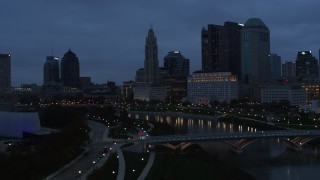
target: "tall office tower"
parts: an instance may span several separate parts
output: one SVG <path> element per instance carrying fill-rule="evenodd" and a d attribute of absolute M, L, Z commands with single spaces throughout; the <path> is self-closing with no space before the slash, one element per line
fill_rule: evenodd
<path fill-rule="evenodd" d="M 69 51 L 64 54 L 64 56 L 61 61 L 61 79 L 64 86 L 69 87 L 75 87 L 79 88 L 80 86 L 80 79 L 79 66 L 79 62 L 78 58 L 75 53 L 73 53 L 69 48 Z"/>
<path fill-rule="evenodd" d="M 159 82 L 159 77 L 158 72 L 159 68 L 158 55 L 158 51 L 157 40 L 155 36 L 154 32 L 152 28 L 150 28 L 146 39 L 145 50 L 144 72 L 144 83 L 147 84 L 158 84 Z"/>
<path fill-rule="evenodd" d="M 59 59 L 57 57 L 53 56 L 47 56 L 46 58 L 46 62 L 44 63 L 43 74 L 43 84 L 46 84 L 51 82 L 55 82 L 55 83 L 59 82 Z"/>
<path fill-rule="evenodd" d="M 0 54 L 0 92 L 10 90 L 11 86 L 11 55 L 9 54 Z"/>
<path fill-rule="evenodd" d="M 232 72 L 232 74 L 240 76 L 241 74 L 241 33 L 242 25 L 238 23 L 230 22 L 225 22 L 224 26 L 209 24 L 207 28 L 203 28 L 201 34 L 202 56 L 202 69 L 205 72 Z"/>
<path fill-rule="evenodd" d="M 318 64 L 318 60 L 312 55 L 311 51 L 300 51 L 297 56 L 296 63 L 296 75 L 298 80 L 307 81 L 314 81 L 317 79 L 319 79 Z"/>
<path fill-rule="evenodd" d="M 170 76 L 182 76 L 187 77 L 189 74 L 189 59 L 187 59 L 181 55 L 180 51 L 170 51 L 166 57 L 164 57 L 164 68 L 168 70 Z"/>
<path fill-rule="evenodd" d="M 154 32 L 152 28 L 150 28 L 146 40 L 145 49 L 145 53 L 144 68 L 138 69 L 136 72 L 136 81 L 134 89 L 133 88 L 134 94 L 134 99 L 145 100 L 147 101 L 152 100 L 163 100 L 166 98 L 167 94 L 167 87 L 161 85 L 160 82 L 160 75 L 164 77 L 167 71 L 166 70 L 162 70 L 159 68 L 158 55 L 157 39 L 156 38 Z"/>
<path fill-rule="evenodd" d="M 269 55 L 270 63 L 270 80 L 273 81 L 279 80 L 281 77 L 281 56 L 279 56 L 276 54 L 271 54 Z"/>
<path fill-rule="evenodd" d="M 281 76 L 285 78 L 289 78 L 290 79 L 296 76 L 296 62 L 294 61 L 283 61 L 282 64 L 282 74 Z"/>
<path fill-rule="evenodd" d="M 186 96 L 187 90 L 187 77 L 189 74 L 189 60 L 182 56 L 182 54 L 178 51 L 170 51 L 166 57 L 164 57 L 164 70 L 167 70 L 167 75 L 161 78 L 162 84 L 168 87 L 168 91 L 169 98 L 179 100 Z"/>
<path fill-rule="evenodd" d="M 270 62 L 269 64 L 270 44 L 269 30 L 268 28 L 261 19 L 256 18 L 252 18 L 247 20 L 241 32 L 242 55 L 241 66 L 242 75 L 241 76 L 241 82 L 244 84 L 251 84 L 267 82 L 270 80 Z"/>

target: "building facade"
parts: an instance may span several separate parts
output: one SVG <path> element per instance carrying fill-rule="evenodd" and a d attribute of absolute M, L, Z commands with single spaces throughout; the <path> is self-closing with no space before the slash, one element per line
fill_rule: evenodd
<path fill-rule="evenodd" d="M 11 55 L 9 54 L 0 54 L 0 92 L 3 91 L 7 91 L 11 89 Z"/>
<path fill-rule="evenodd" d="M 300 51 L 297 56 L 296 63 L 296 76 L 299 82 L 300 81 L 317 81 L 319 78 L 318 64 L 318 60 L 312 55 L 311 51 Z"/>
<path fill-rule="evenodd" d="M 91 81 L 91 77 L 80 77 L 80 85 L 82 90 L 91 88 L 93 85 L 93 83 Z"/>
<path fill-rule="evenodd" d="M 121 91 L 122 91 L 123 98 L 131 100 L 132 98 L 133 100 L 133 91 L 135 84 L 135 82 L 133 81 L 124 81 L 123 84 Z"/>
<path fill-rule="evenodd" d="M 164 58 L 164 69 L 167 69 L 169 73 L 170 76 L 180 76 L 187 77 L 189 74 L 189 59 L 187 59 L 179 52 L 181 51 L 170 51 Z"/>
<path fill-rule="evenodd" d="M 158 56 L 158 52 L 157 39 L 152 28 L 150 28 L 146 39 L 145 50 L 144 70 L 144 80 L 145 84 L 158 84 L 159 82 L 159 77 L 158 73 L 159 67 Z"/>
<path fill-rule="evenodd" d="M 201 32 L 202 64 L 202 69 L 205 72 L 232 72 L 233 75 L 240 77 L 241 73 L 241 33 L 242 25 L 238 23 L 230 22 L 225 22 L 224 26 L 209 24 L 207 28 L 203 28 Z"/>
<path fill-rule="evenodd" d="M 41 128 L 39 116 L 37 112 L 4 112 L 0 111 L 0 136 L 8 137 L 21 138 L 23 137 L 23 133 L 26 132 L 36 132 L 41 130 Z"/>
<path fill-rule="evenodd" d="M 187 78 L 189 74 L 189 60 L 182 56 L 182 54 L 178 51 L 170 51 L 166 57 L 164 57 L 164 70 L 167 70 L 167 75 L 162 75 L 165 73 L 161 73 L 161 82 L 164 86 L 168 87 L 168 97 L 173 100 L 180 100 L 187 95 Z"/>
<path fill-rule="evenodd" d="M 306 90 L 298 86 L 278 86 L 276 87 L 270 87 L 262 89 L 261 90 L 261 103 L 266 103 L 279 102 L 282 100 L 287 100 L 289 101 L 291 105 L 297 105 L 301 106 L 306 105 L 307 99 Z"/>
<path fill-rule="evenodd" d="M 280 79 L 281 77 L 281 56 L 279 56 L 276 54 L 271 54 L 269 55 L 270 65 L 270 80 L 272 81 L 276 81 Z"/>
<path fill-rule="evenodd" d="M 59 59 L 57 57 L 53 56 L 47 56 L 46 58 L 46 62 L 44 63 L 43 72 L 43 84 L 46 84 L 51 82 L 55 82 L 55 83 L 59 82 Z"/>
<path fill-rule="evenodd" d="M 165 100 L 165 99 L 167 96 L 167 90 L 165 86 L 135 86 L 133 92 L 134 90 L 134 100 L 152 101 L 155 100 Z"/>
<path fill-rule="evenodd" d="M 140 85 L 144 84 L 144 68 L 141 68 L 136 71 L 135 82 Z"/>
<path fill-rule="evenodd" d="M 187 97 L 188 101 L 193 103 L 206 104 L 214 100 L 230 102 L 233 99 L 238 99 L 238 83 L 237 76 L 232 74 L 231 72 L 220 72 L 218 73 L 194 73 L 188 78 Z"/>
<path fill-rule="evenodd" d="M 307 98 L 307 102 L 311 102 L 312 100 L 316 100 L 320 98 L 320 83 L 318 82 L 305 82 L 301 84 L 301 86 L 304 90 L 305 88 Z"/>
<path fill-rule="evenodd" d="M 133 90 L 134 94 L 134 99 L 145 100 L 147 101 L 152 100 L 164 100 L 167 94 L 167 89 L 166 87 L 161 85 L 160 82 L 160 74 L 165 73 L 166 75 L 167 70 L 161 71 L 159 67 L 158 56 L 158 52 L 157 39 L 152 28 L 150 28 L 147 35 L 146 40 L 145 49 L 145 53 L 144 68 L 141 68 L 136 71 L 136 78 L 135 76 L 136 81 L 135 86 Z M 166 95 L 163 97 L 164 93 Z M 164 91 L 162 92 L 159 91 Z M 158 97 L 155 96 L 160 96 Z"/>
<path fill-rule="evenodd" d="M 296 62 L 294 61 L 283 61 L 282 64 L 282 72 L 281 76 L 284 78 L 291 79 L 295 77 L 296 77 Z"/>
<path fill-rule="evenodd" d="M 78 58 L 75 53 L 73 53 L 69 48 L 69 51 L 64 54 L 64 56 L 61 61 L 61 78 L 62 82 L 65 87 L 69 87 L 80 88 L 80 77 L 79 62 Z"/>
<path fill-rule="evenodd" d="M 252 84 L 268 82 L 270 79 L 270 63 L 269 59 L 270 49 L 270 43 L 269 30 L 262 20 L 257 18 L 251 18 L 245 23 L 243 28 L 241 32 L 242 56 L 241 60 L 241 69 L 242 73 L 241 78 L 241 83 L 246 84 Z"/>

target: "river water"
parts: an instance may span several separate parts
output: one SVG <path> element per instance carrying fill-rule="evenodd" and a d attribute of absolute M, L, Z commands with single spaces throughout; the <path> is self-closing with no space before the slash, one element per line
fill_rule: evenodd
<path fill-rule="evenodd" d="M 309 145 L 305 145 L 301 151 L 293 150 L 287 147 L 286 143 L 279 139 L 260 139 L 250 144 L 244 148 L 242 152 L 235 152 L 229 143 L 234 141 L 215 141 L 198 143 L 204 150 L 218 159 L 226 163 L 232 164 L 259 179 L 264 180 L 319 180 L 320 162 L 320 155 L 319 151 L 316 147 Z M 235 124 L 226 122 L 218 121 L 212 118 L 201 119 L 197 118 L 183 118 L 178 116 L 152 115 L 140 115 L 131 114 L 131 117 L 170 124 L 171 126 L 175 127 L 176 134 L 191 134 L 211 132 L 234 132 L 259 131 L 259 129 L 242 124 Z"/>

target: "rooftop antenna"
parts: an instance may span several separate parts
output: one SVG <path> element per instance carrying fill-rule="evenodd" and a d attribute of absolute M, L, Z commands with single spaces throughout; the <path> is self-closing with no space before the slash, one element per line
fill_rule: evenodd
<path fill-rule="evenodd" d="M 51 45 L 51 51 L 53 57 L 53 45 Z"/>
<path fill-rule="evenodd" d="M 150 29 L 153 29 L 153 23 L 150 23 Z"/>

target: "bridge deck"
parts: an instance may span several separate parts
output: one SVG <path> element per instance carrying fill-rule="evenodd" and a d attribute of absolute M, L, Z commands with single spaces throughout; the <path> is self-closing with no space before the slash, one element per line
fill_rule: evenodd
<path fill-rule="evenodd" d="M 188 141 L 192 141 L 215 140 L 239 139 L 273 138 L 279 138 L 300 137 L 304 137 L 308 136 L 311 137 L 315 137 L 320 136 L 320 131 L 318 130 L 279 130 L 275 131 L 267 131 L 245 132 L 217 132 L 201 134 L 191 134 L 179 135 L 157 136 L 147 136 L 146 139 L 132 140 L 128 140 L 128 142 L 137 142 L 156 143 L 160 143 Z"/>

